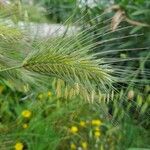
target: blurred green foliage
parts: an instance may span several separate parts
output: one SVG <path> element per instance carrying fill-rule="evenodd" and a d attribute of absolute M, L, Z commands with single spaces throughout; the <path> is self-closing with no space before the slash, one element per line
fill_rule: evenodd
<path fill-rule="evenodd" d="M 11 2 L 7 4 L 3 3 L 0 6 L 0 17 L 3 18 L 11 19 L 13 22 L 17 24 L 19 21 L 32 22 L 39 22 L 37 23 L 44 22 L 48 22 L 48 20 L 45 15 L 45 10 L 42 6 L 37 4 L 33 5 L 29 5 L 24 2 L 23 4 L 20 0 L 14 0 L 16 1 L 12 0 L 14 1 L 9 1 Z"/>
<path fill-rule="evenodd" d="M 77 7 L 77 0 L 41 0 L 37 2 L 41 3 L 46 9 L 47 13 L 46 15 L 51 21 L 59 23 L 62 22 L 66 21 L 74 12 L 76 7 Z"/>
<path fill-rule="evenodd" d="M 122 99 L 118 99 L 122 92 L 114 96 L 114 100 L 110 102 L 114 104 L 110 107 L 115 111 L 110 113 L 106 103 L 100 102 L 102 103 L 97 102 L 92 104 L 87 103 L 78 97 L 66 100 L 62 97 L 60 98 L 56 98 L 55 89 L 51 90 L 47 89 L 40 91 L 36 93 L 30 97 L 26 97 L 26 90 L 20 92 L 12 92 L 5 84 L 1 83 L 0 86 L 0 91 L 1 95 L 0 100 L 0 143 L 1 149 L 13 149 L 13 148 L 17 142 L 21 142 L 25 149 L 33 150 L 35 149 L 39 150 L 44 149 L 56 149 L 67 150 L 71 149 L 73 143 L 76 147 L 76 148 L 85 146 L 82 142 L 86 143 L 88 150 L 97 150 L 101 148 L 105 149 L 116 150 L 125 149 L 134 147 L 135 148 L 143 147 L 144 148 L 149 148 L 149 134 L 147 131 L 149 128 L 149 124 L 145 125 L 143 118 L 148 119 L 147 110 L 140 114 L 136 114 L 139 112 L 136 109 L 132 108 L 133 113 L 128 110 L 120 103 Z M 128 101 L 126 107 L 132 103 L 134 98 L 136 99 L 136 94 L 130 100 L 129 93 L 123 101 Z M 144 104 L 138 103 L 140 107 Z M 77 130 L 73 130 L 73 128 L 77 128 Z M 22 113 L 26 111 L 26 114 Z"/>

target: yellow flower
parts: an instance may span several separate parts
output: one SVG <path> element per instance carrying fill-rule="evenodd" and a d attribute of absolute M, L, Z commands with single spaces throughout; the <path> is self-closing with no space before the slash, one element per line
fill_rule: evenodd
<path fill-rule="evenodd" d="M 86 150 L 88 145 L 87 142 L 82 142 L 81 145 L 84 150 Z"/>
<path fill-rule="evenodd" d="M 29 110 L 26 110 L 22 111 L 22 116 L 25 118 L 30 118 L 32 114 L 33 113 Z"/>
<path fill-rule="evenodd" d="M 73 126 L 70 128 L 70 132 L 74 134 L 78 132 L 78 127 L 74 126 Z"/>
<path fill-rule="evenodd" d="M 50 91 L 49 91 L 47 94 L 49 98 L 52 94 Z"/>
<path fill-rule="evenodd" d="M 25 129 L 28 128 L 28 124 L 26 123 L 25 123 L 21 126 Z"/>
<path fill-rule="evenodd" d="M 75 150 L 76 149 L 76 145 L 73 143 L 72 142 L 70 146 L 71 150 Z"/>
<path fill-rule="evenodd" d="M 85 127 L 86 126 L 86 122 L 84 121 L 80 121 L 80 126 Z"/>
<path fill-rule="evenodd" d="M 101 120 L 97 119 L 98 120 L 92 120 L 92 125 L 99 126 L 102 124 Z"/>
<path fill-rule="evenodd" d="M 14 147 L 15 149 L 16 150 L 23 150 L 24 145 L 22 144 L 24 143 L 18 142 L 17 142 Z"/>
<path fill-rule="evenodd" d="M 95 131 L 94 134 L 95 137 L 98 138 L 102 135 L 101 134 L 100 131 Z"/>

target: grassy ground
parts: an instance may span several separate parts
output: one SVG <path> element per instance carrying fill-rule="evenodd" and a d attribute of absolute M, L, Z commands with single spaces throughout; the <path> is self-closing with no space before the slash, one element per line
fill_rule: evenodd
<path fill-rule="evenodd" d="M 147 114 L 148 110 L 141 114 L 134 108 L 130 109 L 131 113 L 127 112 L 127 109 L 122 105 L 120 106 L 114 99 L 113 104 L 110 101 L 108 104 L 96 102 L 92 103 L 88 103 L 79 97 L 76 97 L 71 99 L 57 98 L 55 91 L 51 89 L 34 93 L 31 97 L 25 97 L 26 90 L 23 92 L 12 92 L 8 87 L 1 84 L 0 109 L 0 144 L 1 150 L 8 150 L 14 149 L 19 150 L 24 149 L 35 150 L 50 150 L 54 149 L 63 150 L 76 149 L 80 147 L 84 150 L 106 150 L 116 150 L 132 148 L 149 148 L 149 122 Z M 119 110 L 125 110 L 124 114 L 121 118 L 121 111 Z M 110 111 L 111 108 L 121 107 L 117 109 Z M 133 99 L 137 97 L 135 94 L 133 97 L 128 97 Z M 147 95 L 147 103 L 149 100 L 149 95 Z M 116 113 L 117 110 L 120 113 Z"/>

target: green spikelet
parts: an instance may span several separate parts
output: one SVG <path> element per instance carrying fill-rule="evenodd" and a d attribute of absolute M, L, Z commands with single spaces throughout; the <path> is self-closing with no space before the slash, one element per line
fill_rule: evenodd
<path fill-rule="evenodd" d="M 41 52 L 36 52 L 24 61 L 23 66 L 24 69 L 31 71 L 50 76 L 53 76 L 63 80 L 73 85 L 77 83 L 83 88 L 83 87 L 87 89 L 89 92 L 92 89 L 96 90 L 96 88 L 103 91 L 108 91 L 109 87 L 111 87 L 112 80 L 113 80 L 110 74 L 112 70 L 107 68 L 107 67 L 98 65 L 102 62 L 101 60 L 97 60 L 91 57 L 88 53 L 84 54 L 85 56 L 80 55 L 80 52 L 76 51 L 77 52 L 73 54 L 73 53 L 69 54 L 68 52 L 65 53 L 59 53 L 61 52 L 57 51 L 54 53 L 51 49 L 43 53 L 43 49 Z M 65 50 L 63 49 L 62 48 L 62 52 Z M 78 56 L 75 54 L 79 53 Z"/>

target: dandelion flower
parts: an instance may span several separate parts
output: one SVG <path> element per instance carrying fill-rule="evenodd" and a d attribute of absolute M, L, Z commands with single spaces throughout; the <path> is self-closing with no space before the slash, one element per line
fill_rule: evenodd
<path fill-rule="evenodd" d="M 71 150 L 75 150 L 76 149 L 76 145 L 73 143 L 72 142 L 70 146 Z"/>
<path fill-rule="evenodd" d="M 102 135 L 101 134 L 100 131 L 95 131 L 94 134 L 95 137 L 98 138 Z"/>
<path fill-rule="evenodd" d="M 87 142 L 82 142 L 81 145 L 84 150 L 86 150 L 88 146 Z"/>
<path fill-rule="evenodd" d="M 22 116 L 25 118 L 30 118 L 32 114 L 33 113 L 29 110 L 26 110 L 22 111 Z"/>
<path fill-rule="evenodd" d="M 101 120 L 97 119 L 98 120 L 92 120 L 92 125 L 99 126 L 102 124 Z"/>
<path fill-rule="evenodd" d="M 24 143 L 18 142 L 17 142 L 14 147 L 15 149 L 16 150 L 23 150 L 24 145 L 22 144 Z"/>
<path fill-rule="evenodd" d="M 78 127 L 77 126 L 73 126 L 70 128 L 70 132 L 74 134 L 78 132 Z"/>
<path fill-rule="evenodd" d="M 81 127 L 85 127 L 86 126 L 86 122 L 84 121 L 80 121 L 80 125 Z"/>
<path fill-rule="evenodd" d="M 21 126 L 25 129 L 28 128 L 28 124 L 26 123 L 25 123 Z"/>

